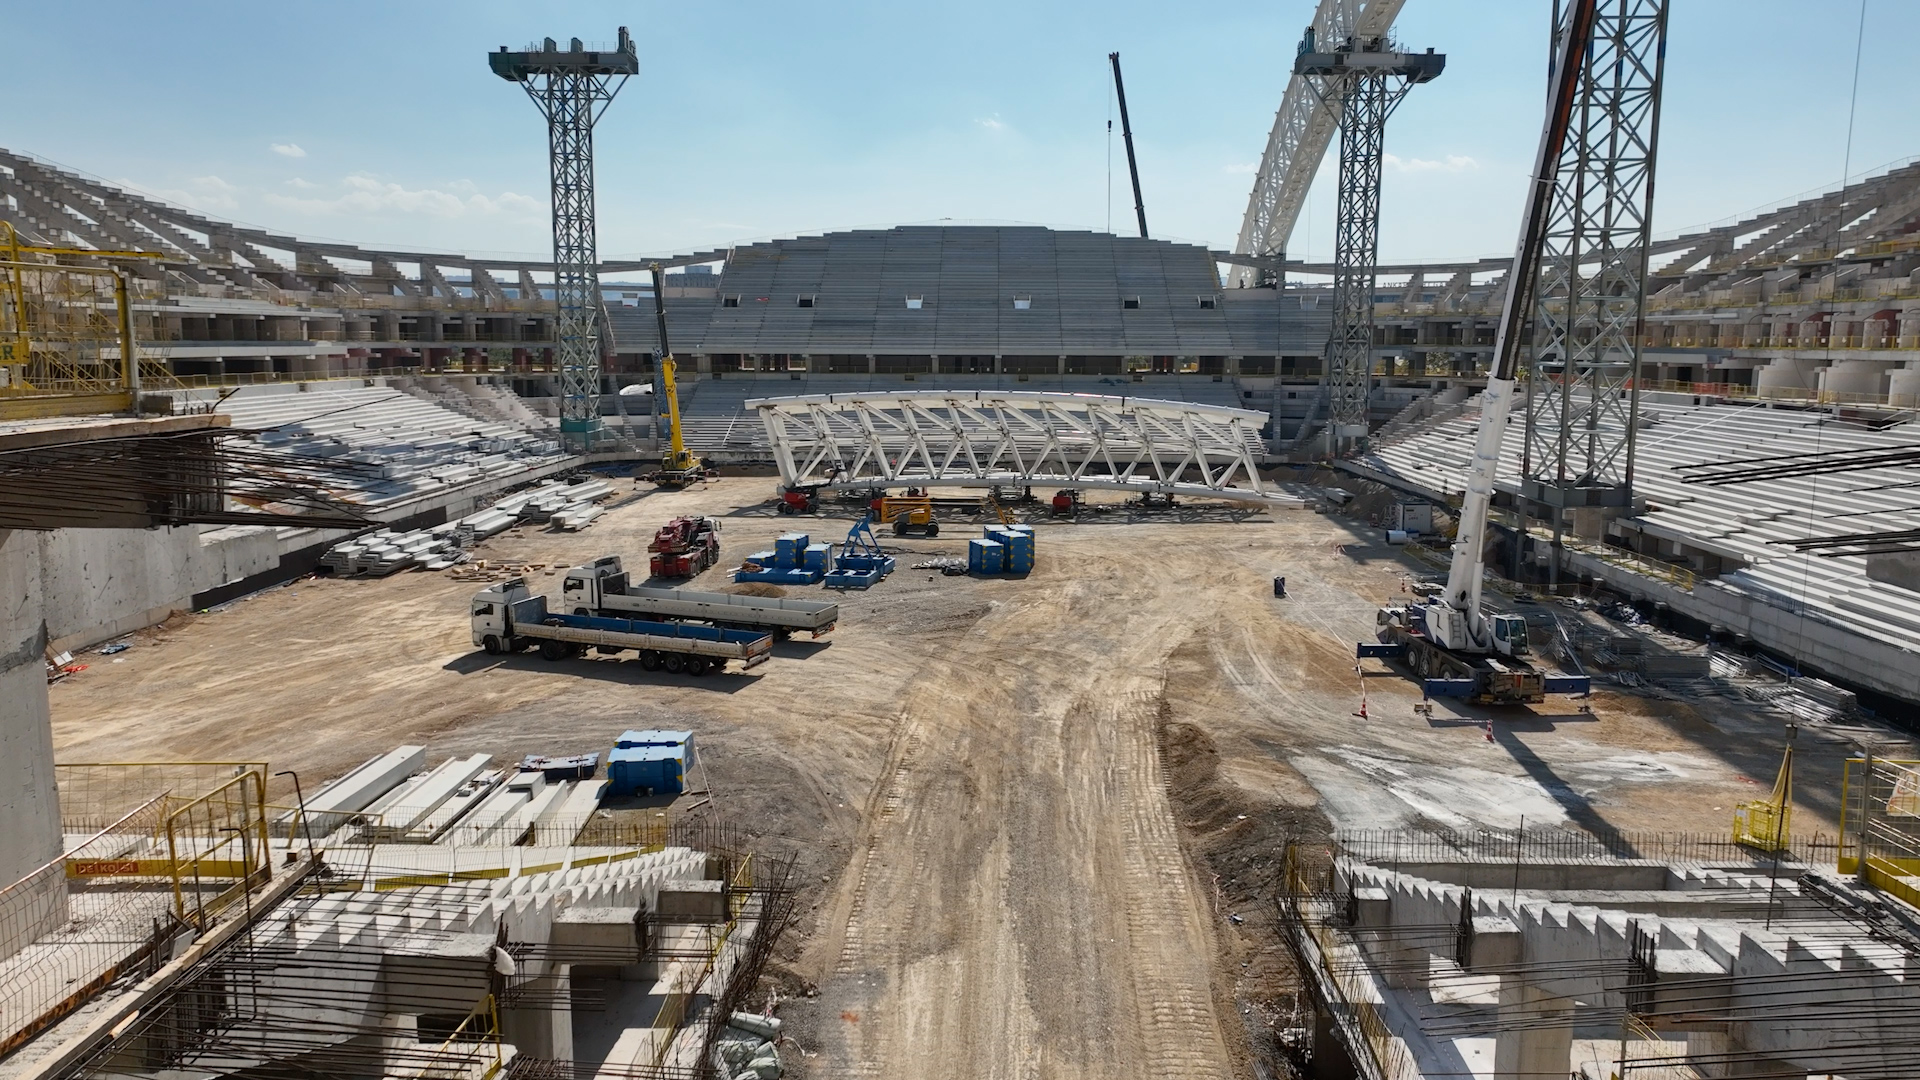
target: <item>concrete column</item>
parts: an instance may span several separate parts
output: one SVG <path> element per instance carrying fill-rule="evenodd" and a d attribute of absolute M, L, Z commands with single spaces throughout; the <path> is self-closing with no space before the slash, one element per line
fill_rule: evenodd
<path fill-rule="evenodd" d="M 0 889 L 12 885 L 58 856 L 62 845 L 44 657 L 47 644 L 39 536 L 30 532 L 0 529 L 0 821 Z M 0 959 L 10 956 L 37 936 L 67 921 L 64 877 L 55 875 L 46 878 L 37 898 L 24 902 L 21 910 L 35 913 L 0 930 Z"/>
<path fill-rule="evenodd" d="M 1494 1080 L 1559 1080 L 1570 1073 L 1573 1030 L 1573 1004 L 1570 999 L 1555 996 L 1530 984 L 1517 975 L 1502 976 L 1498 1010 L 1502 1023 L 1525 1026 L 1501 1029 L 1496 1036 Z"/>
<path fill-rule="evenodd" d="M 1067 355 L 1061 355 L 1057 357 L 1056 375 L 1063 376 L 1067 374 Z"/>
<path fill-rule="evenodd" d="M 1478 974 L 1495 974 L 1500 977 L 1499 1010 L 1502 1028 L 1496 1035 L 1494 1079 L 1499 1080 L 1560 1080 L 1570 1074 L 1572 1038 L 1572 1002 L 1539 989 L 1515 970 L 1523 963 L 1523 934 L 1514 920 L 1493 916 L 1478 916 L 1473 918 L 1473 936 L 1466 970 Z"/>
<path fill-rule="evenodd" d="M 868 375 L 877 374 L 877 357 L 873 354 L 867 354 L 866 358 Z"/>
<path fill-rule="evenodd" d="M 503 1009 L 501 1013 L 502 1036 L 522 1053 L 538 1059 L 571 1060 L 574 1054 L 570 999 L 570 966 L 555 964 L 553 972 L 530 981 L 526 987 L 534 1000 L 553 1003 L 545 1005 Z"/>

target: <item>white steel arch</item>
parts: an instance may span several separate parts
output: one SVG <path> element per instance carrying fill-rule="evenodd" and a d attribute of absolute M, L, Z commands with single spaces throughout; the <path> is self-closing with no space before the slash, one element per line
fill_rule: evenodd
<path fill-rule="evenodd" d="M 1261 160 L 1234 252 L 1241 255 L 1270 256 L 1282 254 L 1338 122 L 1343 94 L 1324 99 L 1306 77 L 1291 75 Z M 1406 0 L 1320 0 L 1311 23 L 1317 39 L 1331 48 L 1351 37 L 1371 38 L 1385 35 Z M 1232 287 L 1250 287 L 1258 283 L 1258 270 L 1238 265 L 1230 273 Z"/>
<path fill-rule="evenodd" d="M 1300 500 L 1263 490 L 1255 467 L 1265 413 L 1176 401 L 1064 393 L 934 392 L 900 394 L 844 394 L 755 399 L 744 403 L 761 415 L 784 488 L 817 487 L 826 490 L 905 485 L 971 487 L 1032 484 L 1143 491 L 1295 506 Z"/>

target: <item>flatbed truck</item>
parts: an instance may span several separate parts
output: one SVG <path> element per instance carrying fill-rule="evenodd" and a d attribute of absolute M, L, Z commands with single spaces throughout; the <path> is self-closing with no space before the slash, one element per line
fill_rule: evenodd
<path fill-rule="evenodd" d="M 838 621 L 838 604 L 830 602 L 748 596 L 667 588 L 633 586 L 619 556 L 610 555 L 568 570 L 562 583 L 563 608 L 575 614 L 653 618 L 658 620 L 699 622 L 722 628 L 756 631 L 784 639 L 795 633 L 805 633 L 816 639 L 833 630 Z"/>
<path fill-rule="evenodd" d="M 643 669 L 702 675 L 723 669 L 729 661 L 738 660 L 746 670 L 770 659 L 774 636 L 762 630 L 746 630 L 677 622 L 549 612 L 546 597 L 531 592 L 524 578 L 515 577 L 481 590 L 472 599 L 470 615 L 473 643 L 491 654 L 505 654 L 536 647 L 543 658 L 552 661 L 582 657 L 591 648 L 605 655 L 634 650 Z"/>

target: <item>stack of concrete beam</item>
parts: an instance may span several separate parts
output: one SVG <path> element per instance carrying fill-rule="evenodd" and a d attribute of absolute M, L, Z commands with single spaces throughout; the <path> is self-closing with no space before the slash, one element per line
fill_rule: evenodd
<path fill-rule="evenodd" d="M 386 798 L 378 808 L 379 818 L 373 826 L 375 837 L 386 840 L 400 840 L 408 837 L 439 808 L 483 773 L 490 759 L 485 753 L 452 758 Z"/>
<path fill-rule="evenodd" d="M 1601 576 L 1615 587 L 1742 636 L 1830 676 L 1911 701 L 1920 701 L 1920 670 L 1908 661 L 1920 648 L 1920 591 L 1897 582 L 1898 572 L 1858 555 L 1832 557 L 1796 551 L 1790 543 L 1827 535 L 1920 529 L 1920 514 L 1909 492 L 1911 466 L 1896 462 L 1880 468 L 1718 485 L 1687 482 L 1704 466 L 1788 457 L 1813 451 L 1834 455 L 1897 452 L 1920 448 L 1920 422 L 1875 429 L 1844 422 L 1822 412 L 1707 403 L 1694 396 L 1643 394 L 1635 464 L 1635 493 L 1647 500 L 1648 510 L 1610 525 L 1613 535 L 1633 538 L 1655 558 L 1685 550 L 1714 552 L 1725 570 L 1674 586 L 1631 564 L 1573 550 L 1571 569 Z M 1478 401 L 1467 413 L 1375 447 L 1346 466 L 1423 492 L 1451 496 L 1462 492 L 1479 418 Z M 1524 434 L 1515 423 L 1502 450 L 1497 486 L 1508 493 L 1517 488 Z"/>
<path fill-rule="evenodd" d="M 486 770 L 476 775 L 458 788 L 442 803 L 421 817 L 401 839 L 412 843 L 429 843 L 438 839 L 463 819 L 467 813 L 483 803 L 495 791 L 506 775 L 503 770 Z"/>
<path fill-rule="evenodd" d="M 373 804 L 388 792 L 421 770 L 425 762 L 425 747 L 405 745 L 370 759 L 343 776 L 328 783 L 304 803 L 304 822 L 299 810 L 290 811 L 275 820 L 276 835 L 289 836 L 304 832 L 317 839 L 327 835 Z"/>

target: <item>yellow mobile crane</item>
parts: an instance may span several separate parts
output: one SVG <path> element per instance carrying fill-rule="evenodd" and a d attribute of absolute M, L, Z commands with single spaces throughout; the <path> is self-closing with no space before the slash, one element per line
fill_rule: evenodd
<path fill-rule="evenodd" d="M 664 301 L 664 275 L 661 265 L 655 263 L 650 266 L 654 292 L 660 347 L 659 363 L 661 392 L 665 399 L 670 427 L 669 447 L 661 462 L 661 467 L 648 478 L 660 488 L 681 489 L 706 479 L 709 475 L 703 461 L 685 447 L 675 381 L 675 364 L 668 341 L 667 322 Z"/>

